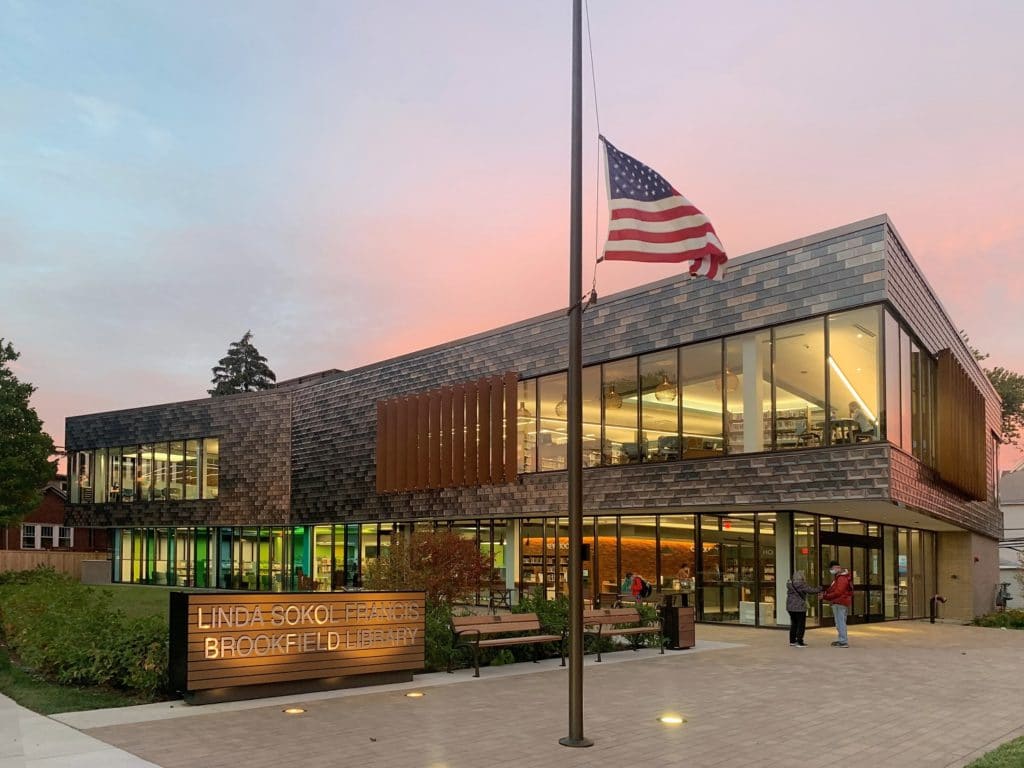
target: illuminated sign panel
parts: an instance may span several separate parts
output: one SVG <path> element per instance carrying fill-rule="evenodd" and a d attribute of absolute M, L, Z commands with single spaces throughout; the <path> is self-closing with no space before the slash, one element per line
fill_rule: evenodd
<path fill-rule="evenodd" d="M 346 593 L 276 594 L 215 594 L 171 593 L 171 678 L 176 687 L 187 692 L 255 685 L 420 670 L 424 664 L 424 596 L 422 592 L 356 592 Z"/>

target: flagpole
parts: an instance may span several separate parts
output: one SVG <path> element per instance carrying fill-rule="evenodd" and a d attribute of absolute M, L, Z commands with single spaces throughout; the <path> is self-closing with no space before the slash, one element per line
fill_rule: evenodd
<path fill-rule="evenodd" d="M 572 93 L 570 231 L 569 305 L 569 336 L 567 386 L 567 463 L 568 485 L 569 553 L 569 735 L 560 739 L 559 744 L 571 747 L 588 747 L 594 743 L 583 735 L 582 515 L 582 331 L 581 327 L 582 313 L 582 0 L 573 0 L 572 23 Z"/>

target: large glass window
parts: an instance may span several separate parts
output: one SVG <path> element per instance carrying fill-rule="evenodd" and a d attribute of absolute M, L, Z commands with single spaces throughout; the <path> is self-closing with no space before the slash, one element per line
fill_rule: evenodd
<path fill-rule="evenodd" d="M 638 439 L 637 358 L 629 358 L 624 360 L 604 364 L 602 368 L 603 380 L 603 399 L 605 430 L 604 452 L 612 464 L 630 464 L 639 462 L 643 447 Z"/>
<path fill-rule="evenodd" d="M 657 462 L 677 459 L 681 457 L 679 418 L 678 351 L 673 349 L 640 356 L 641 408 L 641 444 L 645 447 L 641 457 L 645 462 Z"/>
<path fill-rule="evenodd" d="M 694 527 L 694 515 L 663 515 L 659 518 L 661 591 L 666 592 L 692 594 L 695 588 L 696 562 Z"/>
<path fill-rule="evenodd" d="M 122 479 L 121 458 L 121 448 L 110 448 L 108 451 L 108 460 L 109 464 L 108 475 L 108 500 L 111 502 L 121 502 L 121 483 Z"/>
<path fill-rule="evenodd" d="M 899 324 L 887 310 L 885 316 L 885 407 L 883 420 L 886 440 L 896 446 L 901 446 L 901 419 L 900 406 L 901 380 L 899 339 L 900 333 Z"/>
<path fill-rule="evenodd" d="M 722 416 L 723 410 L 722 377 L 722 341 L 712 341 L 682 348 L 680 352 L 681 358 L 683 453 L 683 458 L 699 458 L 721 454 L 723 447 Z M 739 383 L 734 374 L 728 380 L 727 387 Z"/>
<path fill-rule="evenodd" d="M 218 499 L 219 485 L 219 438 L 205 438 L 203 442 L 204 463 L 203 484 L 203 499 Z"/>
<path fill-rule="evenodd" d="M 153 466 L 153 495 L 154 499 L 161 501 L 168 499 L 169 468 L 169 460 L 168 443 L 161 442 L 154 445 Z"/>
<path fill-rule="evenodd" d="M 601 366 L 590 366 L 582 369 L 582 463 L 584 467 L 598 466 L 602 463 L 601 442 Z"/>
<path fill-rule="evenodd" d="M 793 572 L 799 571 L 803 573 L 807 583 L 813 585 L 820 584 L 818 544 L 816 529 L 816 517 L 812 515 L 793 513 Z M 817 620 L 819 602 L 815 600 L 807 600 L 807 620 Z M 789 578 L 792 574 L 787 574 L 785 578 Z"/>
<path fill-rule="evenodd" d="M 781 449 L 824 446 L 825 412 L 825 364 L 824 321 L 819 318 L 809 321 L 784 325 L 774 329 L 775 374 L 774 379 L 776 415 L 776 448 Z"/>
<path fill-rule="evenodd" d="M 139 470 L 139 452 L 137 446 L 126 446 L 121 448 L 121 473 L 120 484 L 122 502 L 132 502 L 137 500 L 136 493 L 136 480 Z"/>
<path fill-rule="evenodd" d="M 771 348 L 769 331 L 762 331 L 726 339 L 726 403 L 728 426 L 728 449 L 731 454 L 766 451 L 771 448 Z"/>
<path fill-rule="evenodd" d="M 623 516 L 620 520 L 621 567 L 623 574 L 630 573 L 641 576 L 653 585 L 659 585 L 658 572 L 656 516 Z"/>
<path fill-rule="evenodd" d="M 193 500 L 199 498 L 199 457 L 200 453 L 198 440 L 189 440 L 185 442 L 184 485 L 185 500 Z"/>
<path fill-rule="evenodd" d="M 830 421 L 830 440 L 834 444 L 880 440 L 879 418 L 881 395 L 882 348 L 879 339 L 881 332 L 881 310 L 877 307 L 868 307 L 832 315 L 828 317 L 829 351 L 827 362 L 829 367 Z"/>
<path fill-rule="evenodd" d="M 902 374 L 900 395 L 901 409 L 901 443 L 904 450 L 910 452 L 913 448 L 913 413 L 912 398 L 913 400 L 911 357 L 911 340 L 906 331 L 901 326 L 900 331 L 900 361 Z"/>
<path fill-rule="evenodd" d="M 518 382 L 518 392 L 519 404 L 517 410 L 517 471 L 521 473 L 534 472 L 537 468 L 537 379 L 528 379 Z"/>
<path fill-rule="evenodd" d="M 607 600 L 615 601 L 619 592 L 619 586 L 621 582 L 621 575 L 618 570 L 617 519 L 614 516 L 598 517 L 596 525 L 596 543 L 597 555 L 595 564 L 596 574 L 594 580 L 598 587 L 599 594 L 607 597 L 602 597 L 602 607 L 611 607 Z"/>
<path fill-rule="evenodd" d="M 565 372 L 542 377 L 538 381 L 538 393 L 540 420 L 537 442 L 538 468 L 541 471 L 565 469 L 567 460 L 566 455 L 567 433 L 567 378 Z"/>
<path fill-rule="evenodd" d="M 108 456 L 106 448 L 102 448 L 93 452 L 94 458 L 94 475 L 93 479 L 94 497 L 94 502 L 104 502 L 107 500 L 108 480 Z"/>
<path fill-rule="evenodd" d="M 139 474 L 137 480 L 137 491 L 136 496 L 139 501 L 150 501 L 153 497 L 152 493 L 153 489 L 153 444 L 145 444 L 140 447 L 140 453 Z"/>
<path fill-rule="evenodd" d="M 181 441 L 174 441 L 169 443 L 169 476 L 167 498 L 173 500 L 178 500 L 183 498 L 184 471 L 184 443 Z"/>
<path fill-rule="evenodd" d="M 93 453 L 90 451 L 80 451 L 76 453 L 75 468 L 77 480 L 73 487 L 78 489 L 78 500 L 82 503 L 93 503 L 95 499 L 93 484 Z"/>

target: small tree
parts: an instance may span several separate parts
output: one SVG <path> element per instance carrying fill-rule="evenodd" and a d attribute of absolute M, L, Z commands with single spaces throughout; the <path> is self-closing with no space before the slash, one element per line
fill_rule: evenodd
<path fill-rule="evenodd" d="M 475 594 L 490 571 L 489 559 L 481 552 L 473 540 L 463 538 L 456 533 L 448 530 L 414 532 L 407 541 L 396 537 L 387 553 L 369 564 L 363 582 L 369 589 L 386 590 L 424 590 L 428 605 L 451 605 L 454 601 L 464 600 Z"/>
<path fill-rule="evenodd" d="M 52 439 L 42 430 L 42 423 L 29 401 L 35 387 L 28 383 L 20 382 L 8 365 L 20 357 L 11 344 L 0 337 L 0 525 L 18 521 L 38 504 L 41 497 L 41 489 L 54 477 L 56 464 L 49 459 L 56 452 Z"/>
<path fill-rule="evenodd" d="M 1020 444 L 1024 427 L 1024 376 L 1001 367 L 985 371 L 990 381 L 1002 399 L 1002 428 L 1004 441 L 1009 443 Z"/>
<path fill-rule="evenodd" d="M 1008 443 L 1020 445 L 1024 428 L 1024 375 L 999 367 L 991 369 L 982 368 L 992 385 L 1002 399 L 1002 426 L 1003 440 Z M 977 362 L 982 362 L 988 358 L 989 354 L 983 353 L 971 344 L 968 335 L 962 329 L 959 333 Z"/>
<path fill-rule="evenodd" d="M 212 369 L 214 375 L 211 381 L 215 388 L 207 390 L 213 396 L 217 396 L 270 389 L 275 386 L 276 375 L 267 364 L 267 359 L 261 355 L 251 342 L 252 334 L 248 329 L 239 342 L 230 343 L 227 355 Z"/>

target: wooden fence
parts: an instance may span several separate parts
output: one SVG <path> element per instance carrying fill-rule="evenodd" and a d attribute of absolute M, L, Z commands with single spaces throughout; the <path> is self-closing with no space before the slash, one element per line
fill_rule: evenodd
<path fill-rule="evenodd" d="M 56 571 L 69 574 L 80 581 L 81 578 L 81 562 L 88 560 L 109 560 L 108 554 L 104 552 L 30 551 L 20 551 L 0 550 L 0 572 L 12 571 L 31 570 L 41 565 L 53 567 Z"/>

